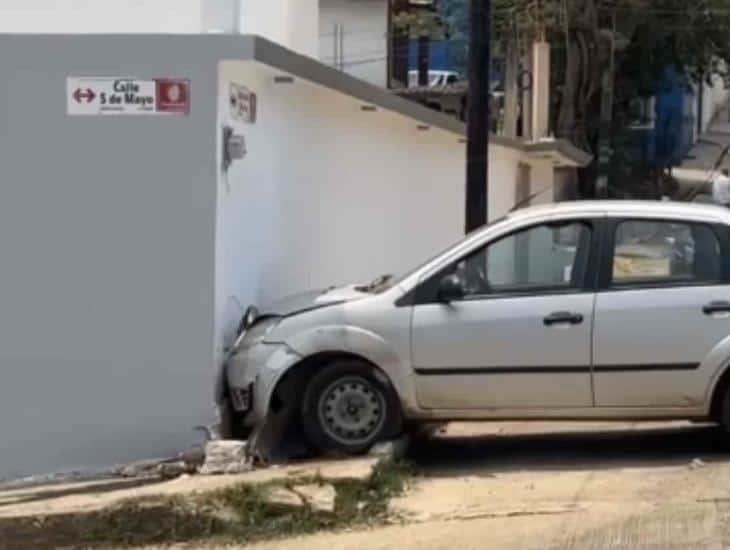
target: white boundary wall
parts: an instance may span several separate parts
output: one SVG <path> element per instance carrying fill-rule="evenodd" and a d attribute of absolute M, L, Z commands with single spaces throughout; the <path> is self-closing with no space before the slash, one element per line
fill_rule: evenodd
<path fill-rule="evenodd" d="M 414 266 L 461 237 L 464 229 L 465 147 L 459 135 L 436 128 L 420 131 L 415 120 L 386 110 L 362 111 L 358 99 L 297 78 L 290 84 L 274 84 L 276 72 L 255 62 L 221 62 L 219 125 L 229 124 L 246 137 L 248 157 L 233 164 L 228 174 L 220 173 L 218 182 L 217 293 L 218 336 L 228 333 L 240 318 L 239 304 L 264 303 L 281 295 L 332 285 L 369 280 L 384 273 L 397 273 Z M 515 203 L 519 163 L 528 162 L 522 151 L 494 144 L 490 148 L 490 219 L 504 215 Z M 235 123 L 229 115 L 228 90 L 230 81 L 245 85 L 259 96 L 257 124 Z M 551 161 L 532 159 L 532 192 L 545 191 L 536 202 L 552 200 L 553 168 Z"/>

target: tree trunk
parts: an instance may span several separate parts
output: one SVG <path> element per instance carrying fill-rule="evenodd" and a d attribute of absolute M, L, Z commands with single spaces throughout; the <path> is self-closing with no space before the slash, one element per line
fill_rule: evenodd
<path fill-rule="evenodd" d="M 581 76 L 581 68 L 579 47 L 575 39 L 572 35 L 567 47 L 566 56 L 566 66 L 565 75 L 560 102 L 560 112 L 558 117 L 557 132 L 558 137 L 574 141 L 576 133 L 576 110 L 578 90 L 580 86 Z"/>
<path fill-rule="evenodd" d="M 424 87 L 428 86 L 429 82 L 430 49 L 430 37 L 427 35 L 422 35 L 418 37 L 418 87 Z"/>
<path fill-rule="evenodd" d="M 606 45 L 600 30 L 595 0 L 582 0 L 578 3 L 573 2 L 574 9 L 569 10 L 571 17 L 567 43 L 565 79 L 563 85 L 556 131 L 557 136 L 567 139 L 577 146 L 593 154 L 595 159 L 592 164 L 581 171 L 579 179 L 582 193 L 589 196 L 593 194 L 597 175 L 598 141 L 599 134 L 596 130 L 600 125 L 600 96 L 602 88 L 602 80 L 610 57 L 604 50 Z"/>

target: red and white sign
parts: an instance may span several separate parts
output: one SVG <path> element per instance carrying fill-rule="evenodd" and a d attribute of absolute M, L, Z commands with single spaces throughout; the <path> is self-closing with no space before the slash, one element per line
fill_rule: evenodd
<path fill-rule="evenodd" d="M 157 108 L 158 112 L 188 114 L 190 107 L 190 86 L 188 80 L 168 79 L 156 79 L 157 101 Z"/>
<path fill-rule="evenodd" d="M 129 78 L 68 77 L 67 82 L 67 111 L 69 115 L 159 115 L 164 116 L 190 114 L 190 81 L 185 79 L 166 79 L 144 80 Z"/>

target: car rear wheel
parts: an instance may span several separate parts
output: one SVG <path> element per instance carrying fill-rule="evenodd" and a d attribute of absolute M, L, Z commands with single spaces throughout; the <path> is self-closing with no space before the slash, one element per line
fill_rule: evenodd
<path fill-rule="evenodd" d="M 315 375 L 307 386 L 302 403 L 302 420 L 303 430 L 310 444 L 322 453 L 360 454 L 365 452 L 376 442 L 382 438 L 389 428 L 398 423 L 397 402 L 393 390 L 377 376 L 375 370 L 367 364 L 356 361 L 338 361 L 325 367 Z"/>

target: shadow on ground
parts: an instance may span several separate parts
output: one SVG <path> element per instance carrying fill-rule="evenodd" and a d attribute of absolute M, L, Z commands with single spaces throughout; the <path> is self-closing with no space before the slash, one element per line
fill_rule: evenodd
<path fill-rule="evenodd" d="M 494 474 L 524 470 L 551 470 L 575 471 L 635 467 L 659 467 L 688 463 L 697 457 L 707 462 L 730 460 L 730 439 L 720 428 L 713 426 L 689 426 L 685 427 L 616 430 L 529 434 L 497 434 L 460 436 L 440 435 L 414 444 L 409 451 L 409 458 L 426 475 L 449 476 L 489 476 Z"/>

